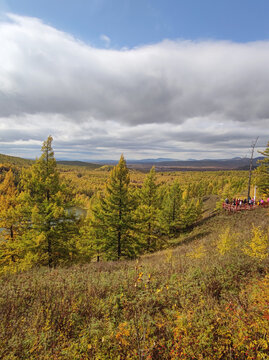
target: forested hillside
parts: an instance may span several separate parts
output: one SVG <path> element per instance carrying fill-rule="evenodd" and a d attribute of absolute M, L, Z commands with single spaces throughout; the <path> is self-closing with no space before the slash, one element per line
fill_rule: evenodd
<path fill-rule="evenodd" d="M 269 223 L 268 209 L 263 208 L 231 214 L 221 209 L 222 200 L 247 196 L 248 173 L 243 171 L 197 172 L 176 172 L 156 173 L 154 167 L 147 174 L 128 170 L 124 157 L 109 172 L 106 168 L 93 170 L 83 167 L 58 167 L 52 150 L 52 139 L 50 136 L 43 144 L 40 158 L 30 166 L 5 165 L 1 174 L 0 193 L 0 358 L 7 359 L 222 359 L 269 359 L 268 267 Z M 254 178 L 258 188 L 257 196 L 267 202 L 268 192 L 268 145 Z"/>
<path fill-rule="evenodd" d="M 33 160 L 21 158 L 19 157 L 10 156 L 8 155 L 0 154 L 0 164 L 10 164 L 18 166 L 27 166 L 33 164 Z"/>
<path fill-rule="evenodd" d="M 174 173 L 156 173 L 154 167 L 146 174 L 128 170 L 123 155 L 118 164 L 108 172 L 106 167 L 93 170 L 83 167 L 62 167 L 58 168 L 52 147 L 52 138 L 50 137 L 43 144 L 41 157 L 31 166 L 20 168 L 5 166 L 0 187 L 1 200 L 0 211 L 0 222 L 2 241 L 0 245 L 1 253 L 1 261 L 0 272 L 14 272 L 34 266 L 46 265 L 53 266 L 98 260 L 132 259 L 146 253 L 168 248 L 179 234 L 194 226 L 203 216 L 203 204 L 206 196 L 215 195 L 220 201 L 240 193 L 246 189 L 248 180 L 246 172 Z M 84 212 L 85 216 L 76 216 Z"/>
<path fill-rule="evenodd" d="M 96 164 L 87 162 L 79 161 L 71 161 L 61 160 L 56 163 L 60 165 L 71 166 L 80 167 L 84 167 L 92 169 L 95 169 L 101 167 L 101 165 Z"/>

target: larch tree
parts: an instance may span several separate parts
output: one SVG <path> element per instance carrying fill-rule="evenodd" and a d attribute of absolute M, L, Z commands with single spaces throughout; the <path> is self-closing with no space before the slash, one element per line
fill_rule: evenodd
<path fill-rule="evenodd" d="M 180 229 L 182 221 L 182 209 L 181 209 L 183 201 L 182 198 L 182 191 L 178 182 L 179 181 L 174 181 L 171 187 L 167 189 L 166 195 L 163 200 L 162 216 L 164 228 L 170 234 L 175 232 Z"/>
<path fill-rule="evenodd" d="M 138 199 L 139 205 L 135 211 L 135 215 L 137 226 L 136 232 L 141 248 L 145 251 L 152 251 L 156 250 L 157 246 L 157 240 L 159 236 L 160 222 L 160 210 L 158 192 L 158 186 L 156 182 L 156 176 L 155 167 L 152 167 L 144 182 L 142 187 L 138 195 L 139 201 Z"/>
<path fill-rule="evenodd" d="M 0 227 L 2 230 L 0 233 L 0 266 L 7 266 L 11 263 L 15 263 L 18 259 L 18 251 L 16 242 L 16 238 L 18 234 L 20 225 L 19 215 L 20 211 L 20 207 L 18 201 L 18 193 L 17 189 L 15 185 L 15 181 L 13 173 L 11 169 L 10 169 L 5 176 L 4 180 L 0 186 Z"/>
<path fill-rule="evenodd" d="M 59 262 L 70 261 L 75 256 L 76 248 L 75 244 L 73 240 L 76 233 L 76 221 L 74 216 L 69 213 L 70 204 L 63 184 L 61 183 L 52 146 L 53 139 L 50 135 L 41 147 L 42 155 L 30 169 L 26 169 L 23 175 L 22 184 L 24 191 L 24 202 L 27 206 L 30 217 L 29 221 L 31 225 L 28 232 L 25 233 L 22 240 L 22 244 L 25 254 L 25 258 L 27 262 L 48 265 L 49 267 L 56 266 Z"/>
<path fill-rule="evenodd" d="M 106 235 L 106 227 L 104 221 L 103 207 L 102 204 L 103 202 L 101 193 L 97 193 L 97 195 L 91 199 L 91 203 L 90 208 L 87 215 L 81 228 L 81 236 L 79 242 L 79 244 L 83 250 L 84 258 L 89 260 L 93 257 L 96 257 L 96 261 L 99 262 L 101 258 L 106 258 L 106 241 L 105 243 Z"/>
<path fill-rule="evenodd" d="M 92 224 L 94 231 L 94 235 L 98 252 L 102 252 L 106 259 L 117 260 L 123 258 L 133 258 L 136 254 L 135 246 L 132 235 L 132 228 L 133 224 L 132 217 L 132 200 L 130 199 L 129 188 L 130 178 L 128 169 L 123 155 L 122 154 L 119 162 L 112 170 L 109 178 L 107 182 L 104 197 L 100 197 L 99 203 L 93 210 L 93 214 Z"/>
<path fill-rule="evenodd" d="M 193 226 L 197 220 L 201 217 L 202 211 L 202 201 L 199 199 L 196 200 L 196 202 L 194 198 L 193 199 L 186 201 L 184 201 L 181 209 L 182 213 L 182 218 L 181 225 L 182 229 L 184 229 Z"/>

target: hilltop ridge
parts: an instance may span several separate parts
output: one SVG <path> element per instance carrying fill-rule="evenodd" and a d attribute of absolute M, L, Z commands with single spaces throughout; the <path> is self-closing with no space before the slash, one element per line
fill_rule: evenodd
<path fill-rule="evenodd" d="M 231 159 L 209 159 L 197 160 L 193 159 L 185 160 L 177 160 L 165 158 L 133 160 L 127 160 L 127 165 L 130 169 L 134 169 L 142 171 L 149 171 L 152 166 L 155 166 L 156 171 L 201 171 L 224 170 L 248 170 L 250 158 L 242 158 L 236 157 Z M 68 160 L 57 160 L 57 164 L 67 166 L 74 166 L 95 169 L 100 168 L 105 165 L 111 166 L 117 164 L 117 160 L 96 160 L 92 161 Z M 9 163 L 14 165 L 23 166 L 31 165 L 35 160 L 18 157 L 8 155 L 0 154 L 0 163 Z M 253 159 L 253 167 L 256 167 L 259 160 L 263 159 L 263 157 L 257 157 Z"/>

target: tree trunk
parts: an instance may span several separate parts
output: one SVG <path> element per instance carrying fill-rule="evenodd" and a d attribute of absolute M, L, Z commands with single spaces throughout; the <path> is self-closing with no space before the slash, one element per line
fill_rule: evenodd
<path fill-rule="evenodd" d="M 150 251 L 151 243 L 151 224 L 149 221 L 148 226 L 148 232 L 147 247 L 147 251 Z"/>
<path fill-rule="evenodd" d="M 47 247 L 48 255 L 48 264 L 49 268 L 52 268 L 52 243 L 50 237 L 48 237 L 48 249 Z"/>
<path fill-rule="evenodd" d="M 118 250 L 117 248 L 118 255 L 117 253 L 118 257 L 118 261 L 120 259 L 121 255 L 121 226 L 120 224 L 118 231 Z M 120 196 L 119 211 L 119 220 L 121 224 L 122 216 L 122 200 Z M 120 189 L 122 188 L 121 179 L 120 181 Z"/>
<path fill-rule="evenodd" d="M 11 225 L 10 228 L 10 233 L 11 241 L 15 240 L 14 239 L 14 236 L 13 225 Z M 12 262 L 15 262 L 15 257 L 13 253 L 11 256 Z"/>
<path fill-rule="evenodd" d="M 173 204 L 172 219 L 173 223 L 175 220 L 175 205 L 176 207 L 175 201 L 175 197 L 173 200 Z"/>
<path fill-rule="evenodd" d="M 118 252 L 117 250 L 118 254 L 118 261 L 120 259 L 121 255 L 121 231 L 119 228 L 118 235 Z"/>

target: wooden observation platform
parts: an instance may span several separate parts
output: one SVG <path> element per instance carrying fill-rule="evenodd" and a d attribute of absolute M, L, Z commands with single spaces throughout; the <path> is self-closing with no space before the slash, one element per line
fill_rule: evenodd
<path fill-rule="evenodd" d="M 254 204 L 252 205 L 248 204 L 236 205 L 224 203 L 222 204 L 222 208 L 228 211 L 233 212 L 248 210 L 253 210 L 259 208 L 269 208 L 269 202 L 265 202 L 262 204 Z"/>

